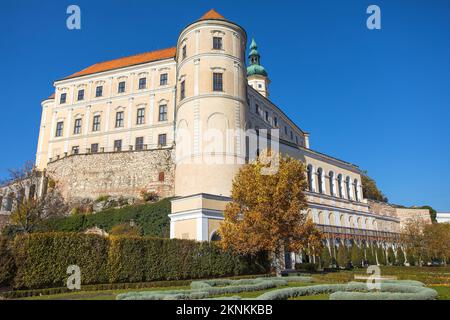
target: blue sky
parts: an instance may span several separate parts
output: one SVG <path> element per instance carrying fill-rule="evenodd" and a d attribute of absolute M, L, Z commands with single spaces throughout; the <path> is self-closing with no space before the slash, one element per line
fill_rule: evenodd
<path fill-rule="evenodd" d="M 450 1 L 440 0 L 350 1 L 240 1 L 230 0 L 160 1 L 142 0 L 114 1 L 38 1 L 8 0 L 1 3 L 0 24 L 2 32 L 0 39 L 2 114 L 0 130 L 0 177 L 6 177 L 7 168 L 20 166 L 25 160 L 34 160 L 40 119 L 40 101 L 52 93 L 52 81 L 70 74 L 96 62 L 175 45 L 178 35 L 182 28 L 212 8 L 244 27 L 250 37 L 254 36 L 259 46 L 263 64 L 271 77 L 271 99 L 285 111 L 303 129 L 311 133 L 311 148 L 359 165 L 372 176 L 392 203 L 407 205 L 429 204 L 439 210 L 450 210 L 450 125 Z M 79 5 L 82 13 L 82 30 L 71 31 L 66 28 L 66 8 L 71 4 Z M 366 8 L 373 3 L 381 7 L 382 30 L 367 30 L 366 25 Z"/>

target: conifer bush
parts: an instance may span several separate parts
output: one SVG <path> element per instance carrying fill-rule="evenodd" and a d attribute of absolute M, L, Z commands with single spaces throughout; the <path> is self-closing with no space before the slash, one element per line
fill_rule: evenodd
<path fill-rule="evenodd" d="M 388 248 L 387 257 L 387 261 L 389 265 L 395 265 L 396 263 L 396 259 L 394 251 L 392 247 L 390 247 Z"/>
<path fill-rule="evenodd" d="M 397 252 L 396 261 L 396 265 L 399 266 L 404 266 L 405 262 L 405 255 L 401 247 L 398 247 L 396 251 Z"/>

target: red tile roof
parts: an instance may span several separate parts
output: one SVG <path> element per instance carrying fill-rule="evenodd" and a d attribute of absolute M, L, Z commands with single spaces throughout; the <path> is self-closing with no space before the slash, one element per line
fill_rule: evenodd
<path fill-rule="evenodd" d="M 221 20 L 226 20 L 223 16 L 213 9 L 211 9 L 211 10 L 204 14 L 199 20 L 208 20 L 212 19 Z"/>
<path fill-rule="evenodd" d="M 44 100 L 54 99 L 55 97 L 55 93 L 51 94 L 47 99 Z"/>
<path fill-rule="evenodd" d="M 161 60 L 165 59 L 174 58 L 176 54 L 176 47 L 171 47 L 173 48 L 169 48 L 150 52 L 143 53 L 121 58 L 103 62 L 97 63 L 86 68 L 69 76 L 63 79 L 68 79 L 86 75 L 88 75 L 120 68 L 136 65 L 153 61 Z"/>

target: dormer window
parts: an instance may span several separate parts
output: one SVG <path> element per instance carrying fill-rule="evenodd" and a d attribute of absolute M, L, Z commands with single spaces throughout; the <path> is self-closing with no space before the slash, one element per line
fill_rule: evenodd
<path fill-rule="evenodd" d="M 220 37 L 213 37 L 213 49 L 217 50 L 221 50 L 223 49 L 222 42 L 222 38 Z"/>

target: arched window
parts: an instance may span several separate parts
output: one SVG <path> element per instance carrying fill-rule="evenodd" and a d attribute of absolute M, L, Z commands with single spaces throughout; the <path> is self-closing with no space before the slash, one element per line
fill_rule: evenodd
<path fill-rule="evenodd" d="M 313 167 L 312 165 L 308 165 L 307 168 L 308 183 L 309 187 L 309 191 L 314 192 L 315 190 L 314 186 L 313 171 Z"/>
<path fill-rule="evenodd" d="M 335 224 L 335 220 L 334 213 L 331 212 L 328 217 L 329 223 L 329 225 L 334 226 Z"/>
<path fill-rule="evenodd" d="M 221 239 L 221 238 L 217 231 L 214 231 L 211 236 L 211 241 L 220 241 Z"/>
<path fill-rule="evenodd" d="M 355 179 L 354 181 L 354 185 L 355 191 L 356 201 L 360 202 L 360 191 L 359 193 L 360 188 L 358 179 Z"/>
<path fill-rule="evenodd" d="M 323 172 L 322 168 L 318 168 L 317 172 L 318 182 L 318 189 L 319 193 L 324 193 L 324 181 Z"/>
<path fill-rule="evenodd" d="M 339 197 L 342 198 L 343 198 L 343 181 L 342 174 L 339 174 L 338 177 L 338 185 Z"/>
<path fill-rule="evenodd" d="M 351 188 L 351 184 L 350 177 L 347 176 L 346 179 L 346 186 L 347 198 L 350 200 L 352 200 Z"/>
<path fill-rule="evenodd" d="M 341 214 L 340 217 L 340 225 L 341 227 L 345 227 L 345 218 L 343 214 Z"/>
<path fill-rule="evenodd" d="M 360 217 L 358 217 L 357 220 L 357 224 L 359 229 L 362 229 L 362 222 Z"/>
<path fill-rule="evenodd" d="M 323 225 L 324 223 L 324 216 L 322 212 L 320 211 L 318 214 L 319 224 Z"/>
<path fill-rule="evenodd" d="M 337 195 L 336 194 L 335 177 L 335 175 L 333 171 L 330 171 L 329 173 L 329 177 L 330 193 L 333 196 Z"/>

